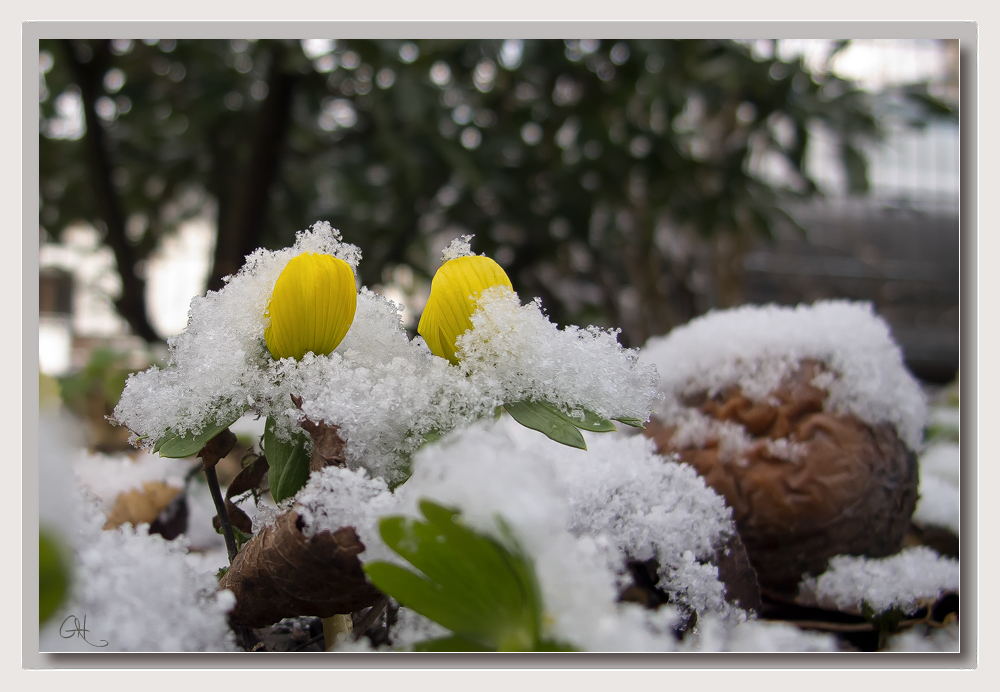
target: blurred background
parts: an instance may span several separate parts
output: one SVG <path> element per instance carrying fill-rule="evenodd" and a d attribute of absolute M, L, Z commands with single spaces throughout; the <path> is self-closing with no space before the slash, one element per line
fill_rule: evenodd
<path fill-rule="evenodd" d="M 404 324 L 413 334 L 443 248 L 458 235 L 474 233 L 473 248 L 502 264 L 524 302 L 537 295 L 556 323 L 621 327 L 620 343 L 633 348 L 709 310 L 751 302 L 793 304 L 829 297 L 871 301 L 888 321 L 913 373 L 928 383 L 946 384 L 957 376 L 959 320 L 959 42 L 932 40 L 131 40 L 40 40 L 39 65 L 40 187 L 40 368 L 44 375 L 60 378 L 63 402 L 98 422 L 112 410 L 127 373 L 163 359 L 166 339 L 184 330 L 190 298 L 220 288 L 253 249 L 287 247 L 297 231 L 325 219 L 363 250 L 359 281 L 403 305 Z M 91 447 L 113 449 L 124 442 L 109 429 Z"/>

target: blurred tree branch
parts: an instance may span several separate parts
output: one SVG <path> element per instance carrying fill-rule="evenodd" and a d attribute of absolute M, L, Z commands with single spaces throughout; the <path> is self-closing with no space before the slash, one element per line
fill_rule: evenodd
<path fill-rule="evenodd" d="M 102 127 L 96 113 L 95 107 L 105 66 L 110 56 L 105 43 L 98 42 L 90 60 L 85 62 L 80 59 L 72 40 L 64 40 L 64 51 L 80 89 L 86 131 L 84 136 L 90 172 L 89 178 L 98 209 L 106 230 L 104 242 L 112 249 L 122 284 L 121 296 L 114 301 L 117 311 L 128 323 L 133 332 L 147 341 L 155 341 L 161 339 L 148 321 L 145 297 L 145 280 L 137 275 L 135 270 L 137 258 L 126 237 L 124 214 L 112 181 L 112 169 Z"/>

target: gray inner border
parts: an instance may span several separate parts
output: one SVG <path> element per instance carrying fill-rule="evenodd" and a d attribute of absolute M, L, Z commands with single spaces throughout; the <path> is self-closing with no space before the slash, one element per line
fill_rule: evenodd
<path fill-rule="evenodd" d="M 978 546 L 977 503 L 977 313 L 978 23 L 970 21 L 924 22 L 827 22 L 805 21 L 716 22 L 602 21 L 566 22 L 150 22 L 23 22 L 22 27 L 22 223 L 23 229 L 22 290 L 22 457 L 22 669 L 165 669 L 379 668 L 384 669 L 492 668 L 523 669 L 682 669 L 852 668 L 861 669 L 936 668 L 971 669 L 978 668 L 978 556 L 974 548 L 962 552 L 961 653 L 715 654 L 407 654 L 272 654 L 266 657 L 237 653 L 171 654 L 84 653 L 44 654 L 38 652 L 38 623 L 34 617 L 37 600 L 38 458 L 38 254 L 36 218 L 29 210 L 36 208 L 39 192 L 39 158 L 37 122 L 37 59 L 39 38 L 248 38 L 350 37 L 355 38 L 564 38 L 570 36 L 604 38 L 927 38 L 960 39 L 961 109 L 960 278 L 961 513 L 962 546 Z"/>

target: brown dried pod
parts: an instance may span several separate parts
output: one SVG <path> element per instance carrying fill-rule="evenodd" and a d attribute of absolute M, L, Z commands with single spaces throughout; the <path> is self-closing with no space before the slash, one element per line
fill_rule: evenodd
<path fill-rule="evenodd" d="M 805 361 L 764 401 L 750 401 L 737 386 L 710 398 L 705 391 L 682 402 L 709 420 L 732 424 L 744 430 L 750 443 L 735 451 L 726 448 L 723 440 L 710 438 L 697 444 L 677 433 L 679 428 L 654 419 L 644 433 L 656 441 L 660 453 L 677 453 L 682 460 L 694 466 L 733 510 L 735 523 L 763 588 L 779 590 L 793 590 L 805 573 L 818 574 L 825 570 L 829 558 L 839 554 L 886 556 L 899 551 L 916 503 L 918 479 L 916 458 L 889 424 L 869 426 L 852 416 L 823 410 L 827 392 L 813 384 L 825 368 L 816 361 Z"/>
<path fill-rule="evenodd" d="M 301 520 L 296 512 L 290 511 L 278 517 L 275 525 L 267 527 L 244 546 L 220 581 L 220 586 L 233 591 L 237 600 L 232 619 L 248 627 L 265 627 L 286 617 L 305 616 L 331 617 L 336 614 L 349 613 L 375 604 L 383 594 L 368 582 L 357 557 L 365 548 L 353 527 L 343 527 L 334 532 L 323 531 L 308 539 L 302 532 Z"/>

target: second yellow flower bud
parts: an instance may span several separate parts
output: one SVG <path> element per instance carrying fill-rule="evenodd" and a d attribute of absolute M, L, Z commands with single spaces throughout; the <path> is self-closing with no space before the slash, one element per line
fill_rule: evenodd
<path fill-rule="evenodd" d="M 486 256 L 461 256 L 447 261 L 441 266 L 433 277 L 430 295 L 418 325 L 417 330 L 433 353 L 455 364 L 459 363 L 455 354 L 456 338 L 472 328 L 471 316 L 475 308 L 475 301 L 484 290 L 494 286 L 505 286 L 513 290 L 512 284 L 503 269 L 493 260 Z"/>

